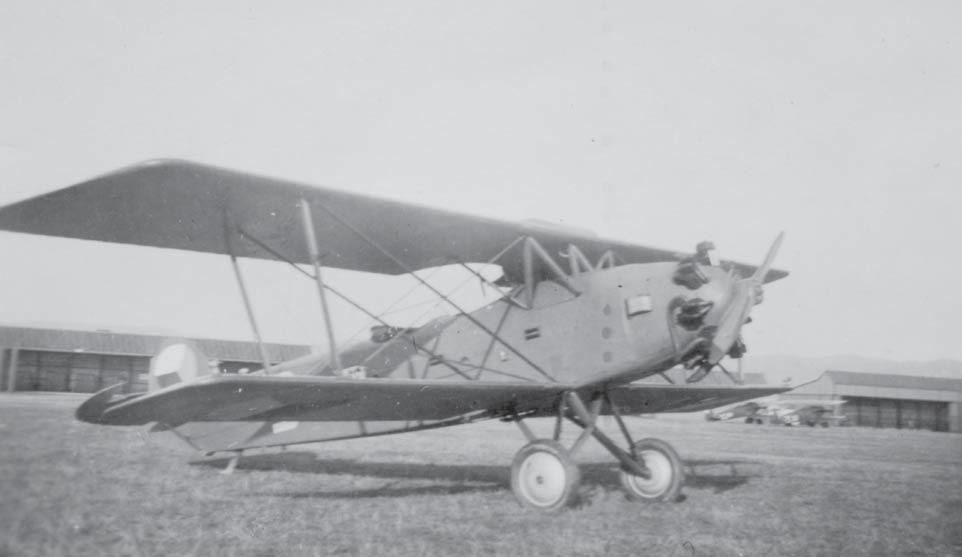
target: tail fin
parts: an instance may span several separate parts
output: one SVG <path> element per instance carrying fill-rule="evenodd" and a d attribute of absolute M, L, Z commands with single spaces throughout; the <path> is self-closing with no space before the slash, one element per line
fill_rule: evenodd
<path fill-rule="evenodd" d="M 165 342 L 155 356 L 151 359 L 148 386 L 148 391 L 155 391 L 179 383 L 192 381 L 197 378 L 213 374 L 207 359 L 196 344 L 190 341 L 182 340 L 170 340 Z"/>

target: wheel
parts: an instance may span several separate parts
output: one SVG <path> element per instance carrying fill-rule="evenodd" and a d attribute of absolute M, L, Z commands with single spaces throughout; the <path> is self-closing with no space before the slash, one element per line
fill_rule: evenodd
<path fill-rule="evenodd" d="M 580 479 L 580 471 L 569 455 L 567 450 L 557 441 L 543 439 L 533 441 L 523 447 L 514 458 L 511 469 L 511 487 L 521 506 L 547 512 L 554 512 L 572 504 L 575 500 Z"/>
<path fill-rule="evenodd" d="M 629 499 L 644 501 L 673 501 L 677 500 L 684 482 L 684 471 L 681 459 L 672 447 L 667 443 L 658 439 L 649 438 L 638 441 L 634 445 L 635 453 L 650 473 L 650 477 L 646 478 L 635 475 L 625 470 L 620 471 L 620 481 Z"/>

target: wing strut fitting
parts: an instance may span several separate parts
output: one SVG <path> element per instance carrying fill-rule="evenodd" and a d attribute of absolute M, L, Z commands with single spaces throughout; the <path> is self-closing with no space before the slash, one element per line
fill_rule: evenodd
<path fill-rule="evenodd" d="M 595 268 L 577 246 L 569 243 L 567 252 L 562 252 L 561 255 L 569 260 L 571 275 L 578 275 L 585 272 L 591 272 Z"/>
<path fill-rule="evenodd" d="M 525 303 L 529 308 L 532 307 L 536 282 L 534 274 L 534 257 L 535 255 L 543 261 L 548 268 L 555 276 L 556 281 L 575 296 L 579 296 L 581 292 L 572 285 L 568 276 L 547 252 L 534 238 L 529 236 L 525 238 L 523 258 L 525 285 Z"/>

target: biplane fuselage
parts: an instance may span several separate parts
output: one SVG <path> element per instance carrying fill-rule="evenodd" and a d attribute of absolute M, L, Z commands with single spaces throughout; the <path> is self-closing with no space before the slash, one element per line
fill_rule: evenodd
<path fill-rule="evenodd" d="M 522 379 L 532 381 L 556 381 L 575 384 L 603 381 L 626 383 L 674 367 L 685 348 L 697 340 L 704 327 L 710 327 L 730 299 L 732 278 L 720 269 L 710 269 L 711 280 L 694 291 L 673 281 L 676 263 L 626 265 L 575 273 L 569 279 L 578 296 L 551 279 L 536 283 L 530 305 L 525 307 L 520 290 L 471 313 L 474 321 L 462 315 L 436 320 L 403 338 L 366 341 L 341 353 L 342 366 L 362 366 L 369 377 L 463 378 L 471 380 Z M 699 327 L 683 327 L 676 321 L 675 310 L 679 301 L 696 298 L 714 304 Z M 488 330 L 523 353 L 550 377 L 546 377 L 489 334 Z M 415 344 L 422 343 L 431 356 L 417 350 Z M 324 373 L 334 373 L 327 366 Z M 327 356 L 318 359 L 326 364 Z"/>

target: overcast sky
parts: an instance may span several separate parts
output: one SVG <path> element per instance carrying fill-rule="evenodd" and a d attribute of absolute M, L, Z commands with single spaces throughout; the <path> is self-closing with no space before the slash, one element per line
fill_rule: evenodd
<path fill-rule="evenodd" d="M 0 7 L 0 205 L 48 191 L 143 159 L 177 157 L 500 218 L 538 218 L 592 229 L 604 236 L 683 251 L 711 238 L 724 256 L 757 264 L 779 230 L 788 234 L 776 264 L 793 274 L 770 286 L 745 335 L 753 353 L 811 355 L 854 354 L 900 359 L 962 358 L 959 231 L 962 208 L 962 2 L 860 2 L 312 2 L 56 2 L 7 0 Z M 250 338 L 239 297 L 225 258 L 0 233 L 0 323 L 65 323 L 98 328 L 152 330 L 224 338 Z M 279 265 L 249 263 L 257 308 L 269 341 L 323 343 L 313 285 Z M 368 277 L 338 274 L 332 278 L 376 297 L 400 286 L 378 286 Z"/>

